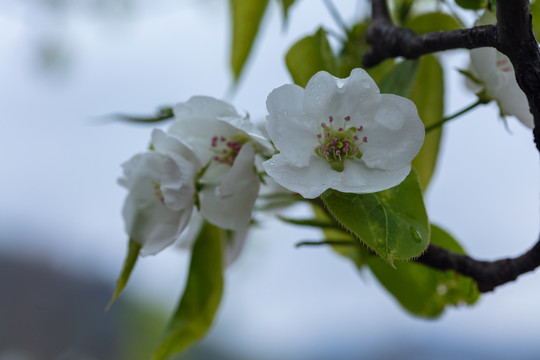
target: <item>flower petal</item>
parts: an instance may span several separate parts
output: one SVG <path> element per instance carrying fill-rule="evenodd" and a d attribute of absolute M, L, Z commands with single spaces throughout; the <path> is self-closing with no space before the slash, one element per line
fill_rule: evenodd
<path fill-rule="evenodd" d="M 366 136 L 367 141 L 361 149 L 363 154 L 362 159 L 368 168 L 374 168 L 386 170 L 393 170 L 403 168 L 405 164 L 410 164 L 413 159 L 419 151 L 423 143 L 425 135 L 424 127 L 419 117 L 415 105 L 408 99 L 392 94 L 382 94 L 378 99 L 378 104 L 376 112 L 373 116 L 373 121 L 365 125 L 365 130 L 362 134 Z"/>
<path fill-rule="evenodd" d="M 174 160 L 162 154 L 153 152 L 137 155 L 123 165 L 124 169 L 124 183 L 128 186 L 129 192 L 122 211 L 125 222 L 126 231 L 133 240 L 142 245 L 141 255 L 155 254 L 175 241 L 186 226 L 189 220 L 193 206 L 193 192 L 189 201 L 192 206 L 183 206 L 184 210 L 180 211 L 171 210 L 161 198 L 156 193 L 156 184 L 159 185 L 163 175 L 169 171 L 176 172 Z"/>
<path fill-rule="evenodd" d="M 305 121 L 302 109 L 303 96 L 304 90 L 300 87 L 296 85 L 284 85 L 270 92 L 266 103 L 269 114 L 266 118 L 267 120 L 267 130 L 277 149 L 284 153 L 288 160 L 299 166 L 306 166 L 313 154 L 313 150 L 318 146 L 317 137 L 318 130 L 309 123 Z"/>
<path fill-rule="evenodd" d="M 300 194 L 305 198 L 314 198 L 320 195 L 327 189 L 331 187 L 333 183 L 333 179 L 329 176 L 333 171 L 327 162 L 319 158 L 314 157 L 308 166 L 298 167 L 291 163 L 280 153 L 263 163 L 263 166 L 267 173 L 280 185 L 292 191 Z"/>
<path fill-rule="evenodd" d="M 251 143 L 246 143 L 240 151 L 231 169 L 220 186 L 216 187 L 210 186 L 206 186 L 200 191 L 201 203 L 201 213 L 209 222 L 222 228 L 234 230 L 238 230 L 247 227 L 251 219 L 252 210 L 259 191 L 259 180 L 257 175 L 254 171 L 254 150 Z"/>

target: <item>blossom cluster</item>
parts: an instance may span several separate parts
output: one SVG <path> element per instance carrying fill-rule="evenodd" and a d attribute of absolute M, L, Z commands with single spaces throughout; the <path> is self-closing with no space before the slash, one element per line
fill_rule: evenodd
<path fill-rule="evenodd" d="M 412 102 L 396 95 L 380 94 L 378 87 L 363 69 L 354 69 L 348 79 L 338 79 L 325 72 L 319 72 L 310 80 L 305 89 L 295 85 L 284 85 L 272 91 L 267 100 L 266 135 L 230 104 L 212 97 L 196 96 L 174 107 L 174 121 L 167 131 L 153 130 L 150 150 L 136 155 L 123 165 L 124 175 L 118 182 L 129 190 L 123 209 L 126 231 L 132 240 L 140 244 L 142 255 L 155 254 L 176 242 L 187 248 L 199 231 L 203 220 L 220 228 L 234 231 L 234 240 L 226 245 L 225 264 L 231 263 L 241 250 L 252 216 L 252 212 L 264 176 L 269 176 L 283 187 L 306 198 L 315 198 L 328 189 L 352 193 L 369 193 L 384 190 L 400 184 L 410 172 L 412 160 L 419 151 L 424 139 L 424 127 Z"/>

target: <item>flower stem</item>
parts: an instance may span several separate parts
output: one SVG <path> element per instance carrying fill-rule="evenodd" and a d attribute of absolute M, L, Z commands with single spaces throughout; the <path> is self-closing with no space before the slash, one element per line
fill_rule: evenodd
<path fill-rule="evenodd" d="M 331 0 L 323 0 L 323 2 L 329 12 L 331 16 L 338 25 L 344 30 L 347 35 L 349 32 L 348 28 L 335 6 Z"/>
<path fill-rule="evenodd" d="M 425 132 L 427 133 L 440 127 L 446 122 L 458 117 L 467 112 L 473 109 L 477 106 L 481 104 L 486 104 L 485 100 L 479 99 L 479 100 L 465 108 L 452 115 L 445 117 L 438 122 L 425 127 Z"/>

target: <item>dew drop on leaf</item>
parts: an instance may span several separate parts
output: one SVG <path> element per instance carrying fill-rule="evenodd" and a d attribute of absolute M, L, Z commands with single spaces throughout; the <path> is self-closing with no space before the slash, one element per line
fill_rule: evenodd
<path fill-rule="evenodd" d="M 411 226 L 410 229 L 410 233 L 413 238 L 413 239 L 416 243 L 420 243 L 422 240 L 421 236 L 418 230 Z"/>

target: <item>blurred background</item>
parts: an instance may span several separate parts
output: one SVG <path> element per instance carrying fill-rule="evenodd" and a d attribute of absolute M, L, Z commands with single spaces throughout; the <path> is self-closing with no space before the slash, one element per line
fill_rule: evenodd
<path fill-rule="evenodd" d="M 161 105 L 171 105 L 197 94 L 227 99 L 258 122 L 264 120 L 266 95 L 273 89 L 290 81 L 283 59 L 286 50 L 297 40 L 321 26 L 338 31 L 322 1 L 298 1 L 291 10 L 288 26 L 283 27 L 279 6 L 272 1 L 250 61 L 235 92 L 231 91 L 232 77 L 228 69 L 229 29 L 228 2 L 216 0 L 182 0 L 0 0 L 0 360 L 75 359 L 148 359 L 186 282 L 188 255 L 174 248 L 139 261 L 126 290 L 110 312 L 104 312 L 123 262 L 127 241 L 120 212 L 126 191 L 115 183 L 121 173 L 120 164 L 147 147 L 152 126 L 126 124 L 102 116 L 113 113 L 152 114 Z M 359 274 L 351 263 L 325 248 L 294 248 L 296 241 L 321 238 L 320 234 L 282 224 L 268 217 L 252 232 L 241 258 L 227 271 L 225 294 L 213 328 L 206 338 L 183 355 L 187 359 L 479 359 L 537 359 L 540 352 L 540 275 L 534 272 L 483 296 L 474 307 L 450 308 L 437 320 L 425 320 L 408 315 L 367 271 Z M 492 103 L 446 125 L 438 169 L 426 195 L 429 217 L 454 235 L 473 257 L 490 260 L 522 253 L 534 243 L 539 233 L 539 163 L 531 133 L 512 117 L 506 126 L 498 117 L 498 109 Z M 456 50 L 445 55 L 447 86 L 446 113 L 451 114 L 475 101 L 455 69 L 468 67 L 468 53 Z M 365 15 L 367 1 L 336 1 L 337 9 L 349 24 Z M 288 210 L 291 215 L 306 215 L 308 210 L 300 206 Z"/>

